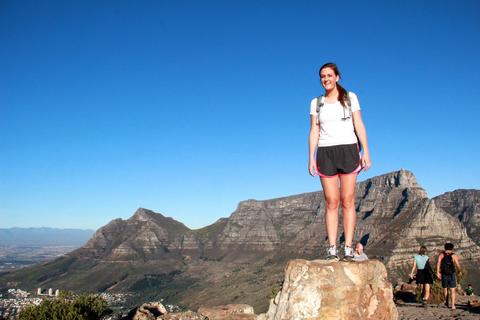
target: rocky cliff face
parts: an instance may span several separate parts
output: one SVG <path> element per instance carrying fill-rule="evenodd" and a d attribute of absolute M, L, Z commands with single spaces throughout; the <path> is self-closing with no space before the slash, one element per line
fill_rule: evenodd
<path fill-rule="evenodd" d="M 112 261 L 126 261 L 138 259 L 149 260 L 163 259 L 167 256 L 202 258 L 213 260 L 238 261 L 247 261 L 277 251 L 310 254 L 321 254 L 327 245 L 324 218 L 325 203 L 321 191 L 264 201 L 251 200 L 242 201 L 228 219 L 221 219 L 213 225 L 199 230 L 190 230 L 182 224 L 146 209 L 140 209 L 128 220 L 117 219 L 97 231 L 94 237 L 77 253 Z M 395 265 L 406 262 L 422 243 L 436 248 L 445 240 L 455 241 L 459 250 L 469 252 L 469 257 L 477 258 L 475 245 L 466 233 L 461 223 L 443 210 L 436 205 L 441 199 L 429 200 L 426 193 L 418 184 L 413 174 L 404 170 L 372 178 L 357 185 L 357 224 L 355 238 L 366 245 L 371 255 L 383 257 Z M 475 204 L 474 200 L 467 203 L 458 201 L 448 207 L 450 213 L 469 210 L 464 221 L 473 222 Z M 343 242 L 342 229 L 340 225 L 339 243 Z M 452 204 L 443 200 L 442 204 Z M 459 208 L 458 202 L 465 204 Z"/>
<path fill-rule="evenodd" d="M 270 252 L 278 249 L 309 254 L 323 252 L 327 244 L 324 223 L 324 216 L 325 204 L 322 192 L 315 192 L 288 197 L 263 201 L 248 200 L 240 203 L 237 209 L 231 216 L 218 238 L 216 249 L 231 252 L 233 248 L 241 246 L 249 251 L 264 252 Z M 426 193 L 417 183 L 413 173 L 403 170 L 394 173 L 372 178 L 357 185 L 356 199 L 358 218 L 356 233 L 356 239 L 366 244 L 382 244 L 377 254 L 383 254 L 385 245 L 382 241 L 389 232 L 390 225 L 394 222 L 405 222 L 404 216 L 413 212 L 420 200 L 427 199 Z M 340 227 L 339 242 L 343 243 L 342 231 Z"/>
<path fill-rule="evenodd" d="M 191 306 L 245 302 L 260 310 L 266 308 L 269 293 L 280 280 L 280 273 L 287 260 L 294 258 L 323 258 L 327 242 L 324 220 L 325 201 L 322 192 L 314 192 L 263 201 L 252 200 L 242 201 L 229 218 L 223 218 L 211 225 L 197 230 L 191 230 L 179 222 L 158 213 L 141 208 L 128 220 L 116 219 L 98 230 L 85 246 L 58 260 L 0 277 L 0 285 L 7 283 L 24 284 L 28 287 L 50 286 L 73 290 L 91 290 L 134 291 L 146 295 L 162 297 Z M 430 200 L 411 172 L 401 170 L 359 182 L 356 187 L 357 222 L 354 240 L 364 243 L 368 256 L 378 258 L 386 264 L 392 281 L 401 275 L 394 270 L 409 268 L 413 254 L 425 244 L 433 256 L 447 240 L 454 242 L 465 266 L 472 269 L 480 260 L 478 221 L 480 202 L 480 190 L 458 190 Z M 340 225 L 338 243 L 343 244 L 342 228 Z M 98 281 L 92 282 L 94 276 Z"/>
<path fill-rule="evenodd" d="M 434 198 L 437 207 L 441 208 L 451 215 L 457 218 L 465 227 L 468 235 L 475 241 L 477 245 L 480 245 L 480 190 L 470 190 L 460 189 L 462 190 L 457 190 L 443 194 Z"/>
<path fill-rule="evenodd" d="M 435 263 L 439 251 L 443 250 L 443 244 L 448 241 L 454 243 L 458 254 L 462 257 L 463 263 L 472 267 L 480 260 L 480 251 L 478 246 L 468 236 L 465 229 L 458 220 L 436 206 L 436 201 L 426 199 L 418 204 L 414 214 L 410 218 L 407 224 L 397 230 L 398 231 L 392 253 L 388 260 L 388 267 L 396 267 L 412 263 L 412 253 L 416 253 L 421 245 L 425 245 L 429 250 L 432 263 Z"/>

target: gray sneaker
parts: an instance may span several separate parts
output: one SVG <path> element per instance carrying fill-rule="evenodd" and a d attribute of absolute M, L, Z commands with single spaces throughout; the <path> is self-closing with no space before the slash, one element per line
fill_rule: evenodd
<path fill-rule="evenodd" d="M 345 246 L 344 249 L 344 260 L 348 260 L 349 261 L 353 260 L 354 256 L 354 252 L 353 248 L 349 246 Z"/>
<path fill-rule="evenodd" d="M 335 245 L 332 245 L 327 248 L 327 255 L 326 259 L 329 260 L 336 260 L 340 259 L 338 257 L 337 250 Z"/>

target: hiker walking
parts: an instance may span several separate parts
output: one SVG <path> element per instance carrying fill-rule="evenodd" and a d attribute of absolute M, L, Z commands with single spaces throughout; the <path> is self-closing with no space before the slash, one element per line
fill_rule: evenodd
<path fill-rule="evenodd" d="M 410 273 L 410 277 L 412 280 L 415 276 L 416 284 L 420 287 L 422 300 L 422 304 L 426 305 L 429 299 L 431 286 L 433 285 L 433 279 L 429 262 L 429 258 L 427 254 L 427 249 L 425 246 L 421 246 L 419 250 L 418 254 L 413 256 L 413 264 L 412 269 Z"/>
<path fill-rule="evenodd" d="M 313 99 L 310 106 L 309 161 L 309 172 L 311 176 L 319 175 L 326 202 L 326 226 L 329 244 L 327 251 L 327 259 L 339 259 L 336 245 L 338 226 L 338 209 L 341 202 L 343 213 L 343 223 L 345 238 L 344 259 L 353 259 L 354 253 L 352 246 L 353 237 L 356 220 L 355 213 L 355 187 L 357 175 L 362 169 L 367 170 L 371 165 L 366 129 L 362 120 L 358 98 L 353 92 L 348 92 L 339 84 L 340 74 L 338 67 L 333 63 L 326 63 L 319 70 L 320 81 L 325 91 L 324 95 Z M 360 149 L 363 149 L 363 155 L 360 155 Z"/>
<path fill-rule="evenodd" d="M 448 308 L 448 299 L 450 295 L 451 301 L 451 308 L 456 309 L 455 305 L 456 297 L 456 292 L 457 282 L 456 273 L 457 273 L 456 269 L 461 270 L 458 256 L 453 252 L 454 246 L 452 243 L 445 243 L 444 248 L 445 249 L 439 256 L 437 264 L 437 277 L 441 280 L 443 289 L 444 287 L 445 304 Z"/>

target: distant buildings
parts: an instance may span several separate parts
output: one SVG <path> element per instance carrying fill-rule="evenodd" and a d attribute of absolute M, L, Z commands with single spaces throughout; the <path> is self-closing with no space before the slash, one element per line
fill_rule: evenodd
<path fill-rule="evenodd" d="M 8 294 L 12 295 L 15 299 L 20 299 L 27 298 L 30 294 L 29 292 L 19 289 L 8 289 Z"/>
<path fill-rule="evenodd" d="M 10 319 L 14 320 L 17 319 L 19 314 L 22 309 L 29 305 L 39 305 L 43 300 L 42 298 L 34 297 L 29 297 L 31 294 L 27 292 L 20 289 L 8 289 L 8 296 L 12 298 L 5 298 L 3 296 L 0 300 L 0 319 Z"/>
<path fill-rule="evenodd" d="M 44 288 L 37 288 L 36 295 L 20 289 L 7 289 L 8 293 L 0 296 L 0 320 L 8 319 L 11 320 L 18 320 L 21 310 L 30 305 L 39 305 L 46 300 L 54 300 L 59 299 L 60 290 L 51 288 L 46 289 Z M 118 309 L 123 311 L 125 302 L 131 294 L 129 293 L 102 293 L 98 295 L 105 300 L 109 306 L 116 306 L 121 307 Z"/>
<path fill-rule="evenodd" d="M 58 297 L 60 292 L 59 289 L 56 289 L 54 293 L 52 288 L 47 289 L 43 289 L 43 291 L 41 287 L 37 288 L 37 295 L 40 296 L 45 296 Z"/>

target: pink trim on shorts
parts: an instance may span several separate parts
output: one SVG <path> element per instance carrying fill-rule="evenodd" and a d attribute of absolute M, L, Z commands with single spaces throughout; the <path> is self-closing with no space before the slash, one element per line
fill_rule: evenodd
<path fill-rule="evenodd" d="M 322 178 L 333 178 L 337 176 L 339 174 L 337 174 L 330 176 L 325 175 L 319 172 L 317 168 L 316 171 L 319 177 L 320 176 Z"/>

